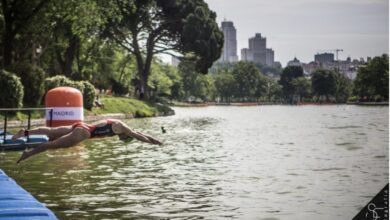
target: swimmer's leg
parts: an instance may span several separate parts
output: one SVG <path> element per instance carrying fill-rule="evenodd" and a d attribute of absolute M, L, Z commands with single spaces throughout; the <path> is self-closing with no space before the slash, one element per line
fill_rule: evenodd
<path fill-rule="evenodd" d="M 24 151 L 21 157 L 17 162 L 18 163 L 34 155 L 45 151 L 49 149 L 65 148 L 73 146 L 89 138 L 90 137 L 90 133 L 86 130 L 82 128 L 75 128 L 69 133 L 53 141 L 48 142 L 44 143 L 30 151 Z"/>
<path fill-rule="evenodd" d="M 52 128 L 50 127 L 41 127 L 28 130 L 28 134 L 31 135 L 44 135 L 48 136 L 50 140 L 54 140 L 58 138 L 71 132 L 72 130 L 72 126 L 61 126 L 59 127 Z M 17 141 L 15 140 L 21 137 L 24 137 L 26 129 L 22 129 L 18 131 L 12 138 L 13 141 Z"/>
<path fill-rule="evenodd" d="M 133 130 L 127 126 L 127 125 L 120 121 L 114 121 L 112 125 L 112 128 L 115 134 L 124 134 L 128 136 L 132 137 L 143 142 L 160 145 L 162 144 L 161 142 L 149 136 Z"/>

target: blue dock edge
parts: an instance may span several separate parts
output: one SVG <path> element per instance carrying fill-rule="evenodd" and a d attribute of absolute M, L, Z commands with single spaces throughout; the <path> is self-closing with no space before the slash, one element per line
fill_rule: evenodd
<path fill-rule="evenodd" d="M 57 218 L 52 211 L 47 208 L 41 203 L 37 200 L 29 193 L 16 183 L 13 179 L 9 177 L 0 169 L 0 220 L 51 220 L 57 220 Z"/>

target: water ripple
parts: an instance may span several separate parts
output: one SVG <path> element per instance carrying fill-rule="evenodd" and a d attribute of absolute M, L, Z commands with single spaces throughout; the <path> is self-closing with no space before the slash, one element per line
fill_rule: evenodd
<path fill-rule="evenodd" d="M 15 162 L 20 152 L 0 153 L 0 167 L 40 200 L 52 208 L 60 219 L 269 219 L 349 219 L 388 181 L 388 108 L 361 108 L 350 106 L 308 106 L 302 107 L 281 106 L 239 107 L 176 108 L 177 115 L 171 117 L 128 120 L 130 126 L 160 139 L 165 143 L 161 147 L 138 142 L 124 143 L 115 138 L 101 139 L 97 141 L 88 141 L 78 147 L 58 150 L 36 156 L 27 162 L 15 167 Z M 166 127 L 167 133 L 161 134 L 161 126 Z"/>

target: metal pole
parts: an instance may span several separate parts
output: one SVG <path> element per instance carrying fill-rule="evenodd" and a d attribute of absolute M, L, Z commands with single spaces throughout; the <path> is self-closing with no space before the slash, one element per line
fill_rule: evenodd
<path fill-rule="evenodd" d="M 6 140 L 7 126 L 7 111 L 5 111 L 5 115 L 4 118 L 5 116 L 4 120 L 5 118 L 4 123 L 4 130 L 3 143 L 6 144 Z"/>
<path fill-rule="evenodd" d="M 31 111 L 28 111 L 28 123 L 27 130 L 30 130 L 31 124 Z M 27 135 L 27 142 L 31 141 L 30 140 L 28 132 Z"/>
<path fill-rule="evenodd" d="M 53 113 L 53 109 L 51 109 L 50 112 L 50 117 L 49 126 L 52 127 L 52 123 Z"/>

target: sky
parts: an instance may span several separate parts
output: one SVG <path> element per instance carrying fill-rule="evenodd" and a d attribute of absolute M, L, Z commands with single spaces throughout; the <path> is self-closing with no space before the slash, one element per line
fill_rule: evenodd
<path fill-rule="evenodd" d="M 217 21 L 219 25 L 225 19 L 233 22 L 237 30 L 237 54 L 240 58 L 241 48 L 248 48 L 248 38 L 253 37 L 256 33 L 260 33 L 267 38 L 267 47 L 275 50 L 275 60 L 281 62 L 284 67 L 289 60 L 296 57 L 302 62 L 313 62 L 315 53 L 331 52 L 336 49 L 343 49 L 343 52 L 339 52 L 339 59 L 344 60 L 349 57 L 358 59 L 377 56 L 389 52 L 389 0 L 238 0 L 205 0 L 211 10 L 217 12 Z"/>

